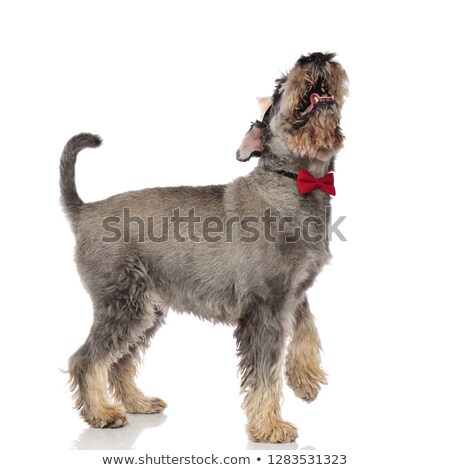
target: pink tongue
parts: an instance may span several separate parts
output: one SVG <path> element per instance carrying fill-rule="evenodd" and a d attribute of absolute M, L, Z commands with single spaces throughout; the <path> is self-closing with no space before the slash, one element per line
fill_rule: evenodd
<path fill-rule="evenodd" d="M 332 97 L 330 96 L 321 96 L 316 93 L 313 93 L 310 97 L 310 103 L 311 103 L 305 111 L 305 114 L 307 114 L 311 112 L 317 104 L 318 103 L 323 100 L 326 101 L 332 100 Z"/>

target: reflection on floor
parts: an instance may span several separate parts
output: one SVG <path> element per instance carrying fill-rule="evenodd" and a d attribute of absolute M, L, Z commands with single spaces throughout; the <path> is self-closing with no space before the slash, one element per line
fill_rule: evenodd
<path fill-rule="evenodd" d="M 92 428 L 84 429 L 77 439 L 72 442 L 71 450 L 133 450 L 137 439 L 142 432 L 146 429 L 160 426 L 168 418 L 163 414 L 153 414 L 151 415 L 128 415 L 129 425 L 119 429 L 96 429 Z"/>
<path fill-rule="evenodd" d="M 166 414 L 153 414 L 151 415 L 128 415 L 129 425 L 122 428 L 116 429 L 101 429 L 87 428 L 82 431 L 77 439 L 73 440 L 71 446 L 71 450 L 134 450 L 137 439 L 144 430 L 157 427 L 163 424 L 167 419 Z M 265 450 L 273 451 L 278 450 L 295 450 L 299 449 L 299 445 L 295 442 L 286 444 L 269 444 L 248 442 L 245 449 L 258 451 Z M 316 450 L 313 446 L 308 445 L 300 447 L 300 450 Z"/>

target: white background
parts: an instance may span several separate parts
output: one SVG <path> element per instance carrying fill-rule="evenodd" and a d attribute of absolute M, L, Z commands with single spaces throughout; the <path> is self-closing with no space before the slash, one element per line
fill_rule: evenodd
<path fill-rule="evenodd" d="M 266 453 L 302 452 L 306 446 L 322 453 L 347 453 L 350 469 L 448 468 L 449 386 L 449 262 L 448 237 L 449 104 L 448 15 L 442 2 L 259 1 L 233 2 L 151 1 L 2 2 L 0 9 L 0 108 L 2 296 L 1 385 L 3 427 L 0 456 L 9 468 L 42 468 L 55 454 L 66 467 L 76 458 L 67 449 L 134 449 L 141 453 L 183 455 L 250 455 L 257 468 L 256 456 Z M 351 88 L 341 124 L 348 140 L 338 157 L 336 177 L 338 194 L 334 201 L 334 216 L 348 216 L 341 228 L 349 241 L 332 241 L 333 260 L 310 291 L 310 300 L 321 335 L 329 383 L 314 404 L 304 404 L 286 387 L 283 416 L 300 427 L 297 444 L 272 447 L 247 443 L 231 329 L 172 313 L 150 349 L 138 383 L 147 393 L 161 397 L 170 404 L 163 416 L 131 417 L 129 427 L 119 430 L 89 430 L 73 410 L 65 376 L 58 371 L 87 336 L 91 320 L 91 302 L 80 284 L 72 258 L 73 237 L 59 206 L 58 169 L 60 152 L 68 138 L 82 131 L 98 133 L 105 139 L 101 149 L 83 151 L 77 163 L 77 189 L 86 202 L 126 190 L 152 186 L 225 183 L 250 171 L 255 162 L 237 163 L 234 154 L 251 122 L 260 116 L 254 97 L 271 95 L 276 77 L 291 67 L 302 53 L 333 50 L 349 74 Z M 90 457 L 90 468 L 99 463 L 99 458 Z"/>

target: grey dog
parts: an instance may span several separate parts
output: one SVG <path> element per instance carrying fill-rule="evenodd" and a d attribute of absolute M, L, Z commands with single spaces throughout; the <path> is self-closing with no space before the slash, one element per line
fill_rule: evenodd
<path fill-rule="evenodd" d="M 90 134 L 80 134 L 69 140 L 64 149 L 60 165 L 61 200 L 76 238 L 75 258 L 80 276 L 93 302 L 94 320 L 87 341 L 70 357 L 68 370 L 77 408 L 86 422 L 95 427 L 121 427 L 127 423 L 126 413 L 159 413 L 167 406 L 161 399 L 145 396 L 136 386 L 134 378 L 143 353 L 155 333 L 164 322 L 168 309 L 192 313 L 204 319 L 234 326 L 241 376 L 241 391 L 244 395 L 243 407 L 248 419 L 247 432 L 250 439 L 259 442 L 293 442 L 297 436 L 296 427 L 282 419 L 280 407 L 283 363 L 288 384 L 301 399 L 313 401 L 327 378 L 321 367 L 320 341 L 305 293 L 330 257 L 327 235 L 331 191 L 324 189 L 344 138 L 339 126 L 341 109 L 347 90 L 347 76 L 332 54 L 314 53 L 300 58 L 289 73 L 277 80 L 271 106 L 260 121 L 255 122 L 247 133 L 237 154 L 240 161 L 259 156 L 257 167 L 247 176 L 239 178 L 229 184 L 199 187 L 151 188 L 119 194 L 98 202 L 84 203 L 78 195 L 75 184 L 75 164 L 77 155 L 82 149 L 101 145 L 100 137 Z M 311 178 L 307 192 L 300 190 L 299 176 L 302 171 Z M 145 237 L 143 225 L 146 220 L 151 222 L 152 234 Z M 115 400 L 109 401 L 108 389 Z"/>

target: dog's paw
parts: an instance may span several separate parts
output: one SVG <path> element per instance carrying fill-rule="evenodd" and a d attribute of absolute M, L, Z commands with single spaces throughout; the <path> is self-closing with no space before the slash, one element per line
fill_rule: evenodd
<path fill-rule="evenodd" d="M 290 443 L 295 441 L 298 436 L 297 428 L 289 422 L 279 420 L 281 421 L 272 421 L 265 423 L 261 423 L 257 425 L 249 423 L 247 426 L 247 431 L 249 439 L 254 442 L 269 443 Z"/>
<path fill-rule="evenodd" d="M 164 401 L 158 398 L 154 397 L 143 397 L 138 400 L 125 404 L 126 409 L 128 413 L 135 414 L 151 414 L 160 413 L 164 411 L 167 405 Z"/>
<path fill-rule="evenodd" d="M 314 401 L 317 397 L 322 385 L 327 385 L 327 380 L 325 372 L 319 368 L 314 368 L 314 370 L 310 369 L 298 371 L 299 370 L 286 370 L 286 377 L 288 386 L 294 391 L 295 395 L 308 403 Z"/>
<path fill-rule="evenodd" d="M 98 428 L 119 428 L 124 426 L 128 424 L 125 407 L 118 405 L 110 405 L 106 407 L 103 407 L 95 412 L 90 412 L 83 414 L 84 420 L 93 427 Z"/>

